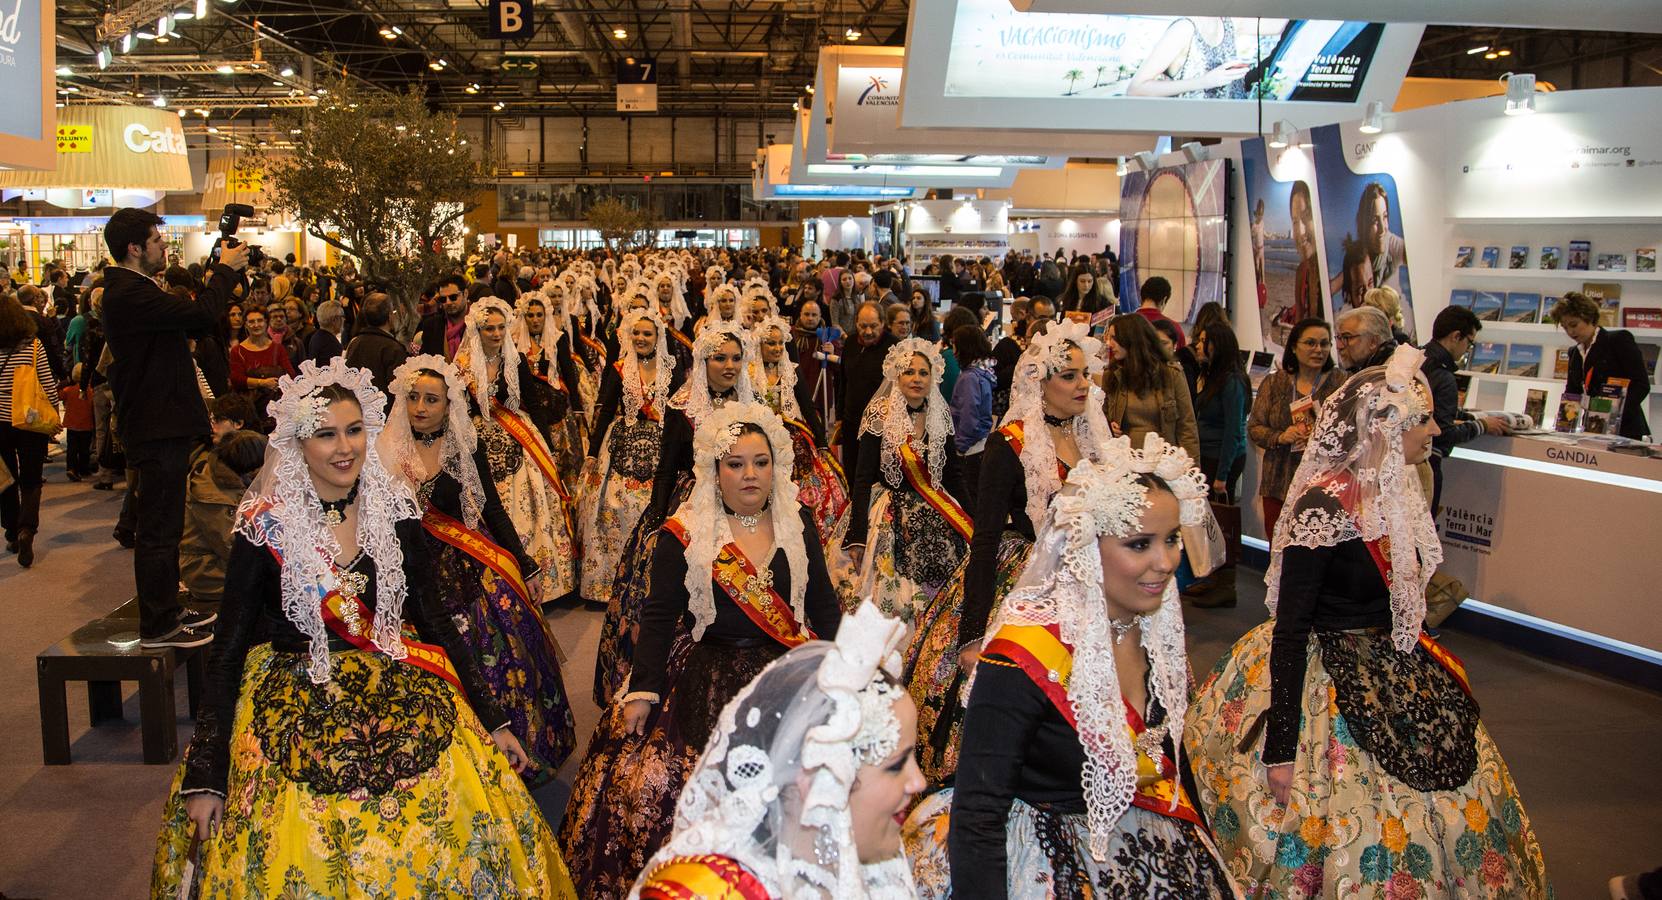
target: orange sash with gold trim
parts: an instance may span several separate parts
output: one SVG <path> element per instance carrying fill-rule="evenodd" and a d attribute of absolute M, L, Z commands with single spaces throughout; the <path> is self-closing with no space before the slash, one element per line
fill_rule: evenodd
<path fill-rule="evenodd" d="M 606 349 L 604 345 L 588 334 L 579 331 L 577 334 L 578 338 L 592 351 L 599 354 L 603 361 L 606 354 Z"/>
<path fill-rule="evenodd" d="M 1019 458 L 1024 448 L 1024 422 L 1017 420 L 1001 426 L 997 431 L 1005 437 L 1007 443 Z M 1069 475 L 1070 469 L 1067 464 L 1058 459 L 1057 464 L 1060 478 L 1065 481 Z"/>
<path fill-rule="evenodd" d="M 456 548 L 484 565 L 506 581 L 527 606 L 537 611 L 531 602 L 529 589 L 524 581 L 517 560 L 501 547 L 478 531 L 467 527 L 464 523 L 429 505 L 424 513 L 422 521 L 423 528 L 436 538 Z"/>
<path fill-rule="evenodd" d="M 1004 626 L 986 644 L 982 657 L 998 656 L 1020 668 L 1058 710 L 1069 724 L 1077 730 L 1077 719 L 1067 692 L 1073 659 L 1072 650 L 1059 638 L 1059 626 Z M 1148 811 L 1200 825 L 1201 818 L 1177 777 L 1177 765 L 1162 749 L 1157 759 L 1147 751 L 1147 727 L 1142 717 L 1123 698 L 1126 723 L 1137 758 L 1137 784 L 1132 799 L 1133 804 Z"/>
<path fill-rule="evenodd" d="M 660 864 L 651 871 L 638 892 L 642 900 L 771 900 L 770 895 L 758 879 L 728 856 L 707 855 L 674 857 Z"/>
<path fill-rule="evenodd" d="M 797 622 L 790 605 L 772 586 L 770 573 L 763 577 L 735 543 L 730 542 L 721 548 L 713 564 L 713 577 L 743 613 L 763 632 L 787 648 L 792 648 L 816 637 L 811 630 Z M 665 521 L 663 527 L 685 546 L 689 545 L 691 536 L 685 524 L 674 516 Z"/>
<path fill-rule="evenodd" d="M 374 613 L 359 597 L 344 597 L 337 588 L 329 591 L 320 601 L 320 610 L 323 621 L 330 631 L 356 648 L 368 652 L 382 652 L 369 636 Z M 412 625 L 405 623 L 400 639 L 406 653 L 402 661 L 442 678 L 462 691 L 462 685 L 443 648 L 416 640 Z M 270 521 L 270 506 L 266 505 L 246 515 L 266 537 L 265 546 L 281 568 L 283 558 L 281 552 L 269 538 L 273 531 Z M 330 562 L 331 573 L 338 581 L 341 574 L 339 567 Z"/>
<path fill-rule="evenodd" d="M 903 475 L 914 490 L 946 520 L 948 524 L 967 541 L 972 538 L 973 528 L 970 518 L 952 497 L 932 483 L 920 456 L 913 447 L 909 438 L 899 449 Z"/>
<path fill-rule="evenodd" d="M 658 412 L 653 406 L 650 393 L 643 382 L 642 387 L 644 406 L 638 411 L 641 415 L 652 421 L 660 421 L 660 416 Z M 621 381 L 624 375 L 621 361 L 612 363 L 612 367 Z"/>
<path fill-rule="evenodd" d="M 676 340 L 684 346 L 690 351 L 694 349 L 694 344 L 692 340 L 678 329 L 672 327 L 668 329 L 669 336 Z"/>
<path fill-rule="evenodd" d="M 562 501 L 562 512 L 569 540 L 575 541 L 577 533 L 572 519 L 571 498 L 559 475 L 557 465 L 540 436 L 520 417 L 493 400 L 491 411 L 493 419 L 519 444 L 526 455 L 536 464 Z"/>

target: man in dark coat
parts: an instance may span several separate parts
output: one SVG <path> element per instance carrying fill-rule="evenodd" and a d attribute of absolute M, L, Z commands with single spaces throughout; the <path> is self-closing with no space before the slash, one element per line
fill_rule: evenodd
<path fill-rule="evenodd" d="M 182 299 L 158 287 L 152 277 L 166 266 L 167 239 L 158 231 L 163 219 L 148 210 L 124 208 L 110 217 L 103 234 L 115 264 L 106 269 L 102 320 L 112 363 L 107 372 L 115 403 L 115 419 L 131 469 L 137 472 L 134 574 L 140 610 L 140 643 L 147 648 L 200 646 L 211 641 L 213 616 L 183 610 L 178 600 L 179 546 L 182 540 L 190 452 L 197 439 L 210 432 L 209 414 L 200 394 L 189 339 L 215 330 L 247 267 L 247 245 L 222 243 L 210 280 L 194 301 Z"/>
<path fill-rule="evenodd" d="M 858 457 L 860 423 L 866 408 L 883 381 L 883 361 L 888 351 L 897 341 L 883 326 L 883 315 L 878 303 L 867 301 L 858 306 L 855 318 L 856 334 L 845 343 L 840 374 L 839 395 L 842 401 L 841 416 L 842 465 L 845 471 L 853 473 Z"/>
<path fill-rule="evenodd" d="M 440 280 L 437 286 L 435 296 L 438 311 L 424 318 L 420 325 L 422 353 L 441 355 L 451 361 L 459 348 L 465 324 L 465 318 L 468 307 L 468 299 L 465 281 L 459 276 L 450 276 Z"/>
<path fill-rule="evenodd" d="M 392 307 L 391 297 L 384 293 L 372 293 L 364 300 L 361 316 L 362 326 L 359 332 L 346 346 L 345 353 L 347 365 L 368 369 L 372 374 L 375 386 L 384 392 L 390 391 L 392 373 L 409 357 L 405 345 L 388 331 Z"/>

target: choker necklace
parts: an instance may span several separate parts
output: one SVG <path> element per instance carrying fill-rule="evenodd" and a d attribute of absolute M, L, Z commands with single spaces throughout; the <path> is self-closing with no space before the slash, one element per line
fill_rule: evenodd
<path fill-rule="evenodd" d="M 767 512 L 771 503 L 771 495 L 759 511 L 753 515 L 746 515 L 737 513 L 723 503 L 724 512 L 736 519 L 740 525 L 746 529 L 747 533 L 755 534 L 763 514 Z"/>
<path fill-rule="evenodd" d="M 918 414 L 924 412 L 927 406 L 927 400 L 926 402 L 914 407 L 909 404 L 906 406 L 910 414 Z"/>
<path fill-rule="evenodd" d="M 332 528 L 341 525 L 345 519 L 345 510 L 357 499 L 359 488 L 359 482 L 355 481 L 349 491 L 342 499 L 335 501 L 323 500 L 320 496 L 319 501 L 323 510 L 323 517 L 325 524 Z"/>
<path fill-rule="evenodd" d="M 1131 629 L 1139 624 L 1141 617 L 1134 615 L 1122 622 L 1110 618 L 1110 624 L 1112 640 L 1115 645 L 1119 645 L 1129 633 Z"/>
<path fill-rule="evenodd" d="M 412 429 L 414 438 L 418 441 L 425 447 L 430 447 L 445 436 L 446 431 L 445 427 L 441 427 L 433 432 L 425 433 L 419 432 Z"/>
<path fill-rule="evenodd" d="M 655 360 L 656 356 L 656 352 L 654 349 L 654 352 L 643 356 L 637 354 L 637 362 L 651 362 Z"/>
<path fill-rule="evenodd" d="M 1072 436 L 1074 432 L 1074 419 L 1071 418 L 1065 419 L 1054 417 L 1046 413 L 1043 416 L 1045 424 L 1060 429 L 1063 435 L 1068 436 Z"/>
<path fill-rule="evenodd" d="M 736 395 L 736 388 L 730 388 L 723 391 L 717 392 L 711 392 L 711 400 L 728 401 L 734 399 Z"/>

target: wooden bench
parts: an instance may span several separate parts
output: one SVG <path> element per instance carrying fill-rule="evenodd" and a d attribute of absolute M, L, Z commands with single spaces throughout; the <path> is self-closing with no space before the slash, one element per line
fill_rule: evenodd
<path fill-rule="evenodd" d="M 136 603 L 131 600 L 110 615 L 90 622 L 36 656 L 44 762 L 48 765 L 69 765 L 71 761 L 67 700 L 67 682 L 86 681 L 91 725 L 123 718 L 121 681 L 138 682 L 143 761 L 147 764 L 167 764 L 177 758 L 177 718 L 174 687 L 175 672 L 182 666 L 187 672 L 188 703 L 194 716 L 202 684 L 207 648 L 145 650 L 136 643 L 138 625 Z M 135 643 L 125 648 L 109 643 L 110 637 L 129 634 Z"/>

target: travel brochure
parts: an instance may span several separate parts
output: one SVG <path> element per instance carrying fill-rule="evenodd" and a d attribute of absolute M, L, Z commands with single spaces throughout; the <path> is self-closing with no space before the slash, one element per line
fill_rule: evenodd
<path fill-rule="evenodd" d="M 1468 268 L 1472 267 L 1474 258 L 1474 247 L 1467 245 L 1458 247 L 1454 263 L 1454 268 Z"/>
<path fill-rule="evenodd" d="M 1623 272 L 1627 271 L 1627 255 L 1622 253 L 1599 253 L 1596 257 L 1596 270 L 1601 271 Z"/>
<path fill-rule="evenodd" d="M 1591 245 L 1589 241 L 1581 240 L 1569 241 L 1569 250 L 1567 270 L 1588 270 L 1590 261 Z"/>
<path fill-rule="evenodd" d="M 1558 269 L 1562 260 L 1562 252 L 1560 247 L 1554 246 L 1543 246 L 1539 262 L 1539 268 L 1545 270 L 1554 270 Z"/>
<path fill-rule="evenodd" d="M 1662 345 L 1654 343 L 1642 342 L 1638 344 L 1646 371 L 1653 380 L 1656 378 L 1657 363 L 1662 354 Z"/>
<path fill-rule="evenodd" d="M 1482 374 L 1500 374 L 1504 365 L 1507 348 L 1505 344 L 1494 342 L 1478 342 L 1473 347 L 1467 369 L 1472 372 Z"/>
<path fill-rule="evenodd" d="M 1571 270 L 1588 270 L 1622 272 L 1628 271 L 1628 256 L 1621 252 L 1603 252 L 1594 254 L 1590 240 L 1571 240 L 1567 261 L 1561 246 L 1545 245 L 1540 248 L 1537 264 L 1540 270 L 1556 270 L 1562 267 Z M 1502 248 L 1497 245 L 1483 246 L 1480 254 L 1474 245 L 1459 245 L 1454 256 L 1453 268 L 1500 268 Z M 1633 252 L 1633 272 L 1657 273 L 1657 251 L 1656 247 L 1638 247 Z M 1506 261 L 1508 270 L 1528 269 L 1531 246 L 1526 244 L 1511 245 Z"/>
<path fill-rule="evenodd" d="M 1543 296 L 1541 307 L 1540 323 L 1556 325 L 1556 320 L 1552 313 L 1560 299 L 1558 296 L 1549 296 Z"/>
<path fill-rule="evenodd" d="M 1472 297 L 1472 309 L 1479 321 L 1500 321 L 1504 301 L 1502 293 L 1483 291 L 1475 291 Z"/>
<path fill-rule="evenodd" d="M 1508 269 L 1522 269 L 1526 266 L 1530 249 L 1528 245 L 1513 245 L 1510 251 Z"/>
<path fill-rule="evenodd" d="M 1585 408 L 1582 421 L 1582 431 L 1586 433 L 1614 435 L 1620 433 L 1620 425 L 1627 392 L 1630 382 L 1624 378 L 1608 378 L 1597 393 L 1585 399 Z"/>
<path fill-rule="evenodd" d="M 1555 348 L 1554 368 L 1552 377 L 1556 379 L 1568 379 L 1570 352 L 1570 347 Z"/>
<path fill-rule="evenodd" d="M 1562 433 L 1575 433 L 1580 431 L 1582 414 L 1584 409 L 1581 394 L 1565 393 L 1561 398 L 1555 423 L 1555 430 Z"/>
<path fill-rule="evenodd" d="M 1540 377 L 1543 345 L 1514 343 L 1510 345 L 1507 351 L 1505 372 L 1509 375 L 1524 377 Z"/>
<path fill-rule="evenodd" d="M 1662 308 L 1646 307 L 1626 307 L 1621 312 L 1622 327 L 1629 328 L 1662 329 Z"/>
<path fill-rule="evenodd" d="M 1541 294 L 1530 292 L 1510 292 L 1506 295 L 1501 321 L 1521 323 L 1535 323 L 1539 320 L 1541 298 Z"/>
<path fill-rule="evenodd" d="M 1471 308 L 1473 303 L 1473 291 L 1465 289 L 1455 289 L 1451 291 L 1449 305 L 1468 308 Z"/>
<path fill-rule="evenodd" d="M 1622 294 L 1622 287 L 1620 283 L 1612 282 L 1584 282 L 1582 288 L 1582 293 L 1600 304 L 1600 327 L 1616 328 L 1619 320 L 1620 301 Z"/>
<path fill-rule="evenodd" d="M 1499 257 L 1500 251 L 1498 246 L 1485 246 L 1482 252 L 1482 268 L 1497 268 L 1499 263 Z"/>
<path fill-rule="evenodd" d="M 1634 271 L 1642 273 L 1656 273 L 1656 268 L 1657 252 L 1655 247 L 1639 248 L 1635 250 L 1635 262 Z"/>
<path fill-rule="evenodd" d="M 1531 419 L 1531 430 L 1546 428 L 1545 417 L 1548 391 L 1544 389 L 1528 389 L 1523 413 Z"/>

